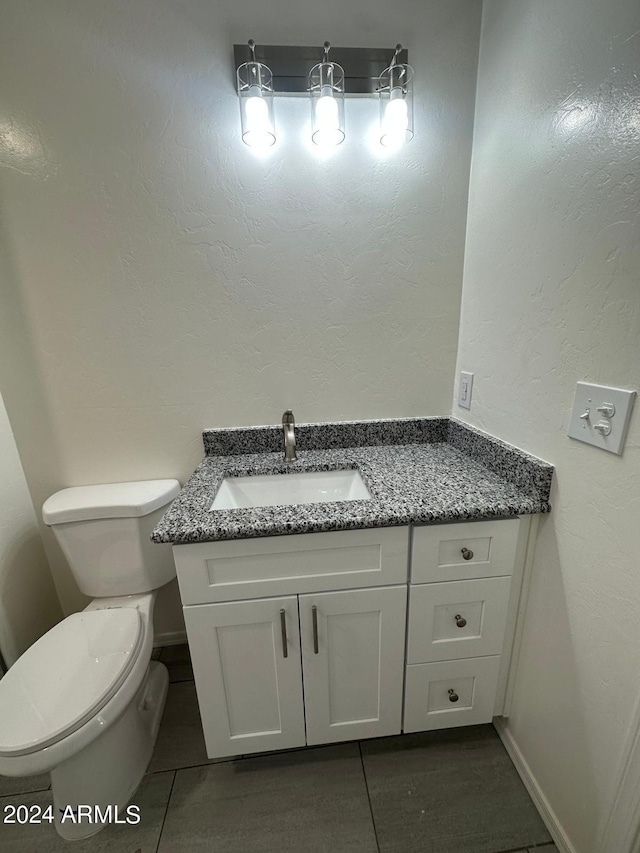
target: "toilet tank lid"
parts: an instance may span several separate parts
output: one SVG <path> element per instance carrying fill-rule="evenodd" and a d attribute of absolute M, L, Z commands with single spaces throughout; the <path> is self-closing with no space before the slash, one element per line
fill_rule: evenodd
<path fill-rule="evenodd" d="M 139 517 L 144 516 L 167 504 L 176 497 L 180 490 L 180 483 L 174 479 L 164 479 L 72 487 L 62 490 L 49 497 L 44 503 L 42 512 L 44 524 L 50 525 L 78 521 L 122 517 Z"/>

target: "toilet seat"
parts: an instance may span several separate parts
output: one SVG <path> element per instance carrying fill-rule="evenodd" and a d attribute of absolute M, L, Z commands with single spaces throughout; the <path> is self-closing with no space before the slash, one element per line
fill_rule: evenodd
<path fill-rule="evenodd" d="M 69 616 L 36 642 L 9 670 L 0 683 L 0 756 L 24 755 L 41 750 L 75 731 L 100 711 L 119 689 L 134 665 L 144 637 L 143 621 L 136 607 L 123 607 L 83 611 Z"/>

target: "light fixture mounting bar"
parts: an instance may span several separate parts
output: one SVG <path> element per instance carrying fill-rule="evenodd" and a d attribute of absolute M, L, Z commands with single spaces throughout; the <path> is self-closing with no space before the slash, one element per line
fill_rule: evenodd
<path fill-rule="evenodd" d="M 292 46 L 264 45 L 257 43 L 255 47 L 255 61 L 265 64 L 271 69 L 273 76 L 273 91 L 278 94 L 308 94 L 308 77 L 310 68 L 322 60 L 322 48 L 317 45 L 311 46 Z M 378 77 L 391 63 L 395 52 L 393 48 L 367 48 L 335 47 L 331 45 L 330 61 L 335 62 L 343 68 L 345 73 L 345 95 L 369 95 L 376 94 L 378 90 Z M 235 68 L 252 59 L 249 47 L 245 44 L 234 44 Z M 397 63 L 408 64 L 408 49 L 401 49 L 396 58 Z"/>

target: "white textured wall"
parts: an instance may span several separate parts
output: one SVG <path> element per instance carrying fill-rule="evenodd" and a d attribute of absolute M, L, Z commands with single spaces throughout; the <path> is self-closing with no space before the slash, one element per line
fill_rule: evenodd
<path fill-rule="evenodd" d="M 468 222 L 458 368 L 475 372 L 474 399 L 470 414 L 454 405 L 454 414 L 557 465 L 552 514 L 542 523 L 513 712 L 508 726 L 578 853 L 595 851 L 598 822 L 606 815 L 630 717 L 640 692 L 640 551 L 638 539 L 640 500 L 640 406 L 636 403 L 624 456 L 620 458 L 567 438 L 566 432 L 576 380 L 634 388 L 640 384 L 640 160 L 640 91 L 636 73 L 640 44 L 640 4 L 623 1 L 486 0 L 484 7 Z"/>
<path fill-rule="evenodd" d="M 41 501 L 52 488 L 113 480 L 187 475 L 202 455 L 200 433 L 203 427 L 277 422 L 285 408 L 292 407 L 299 421 L 448 414 L 457 340 L 480 11 L 477 0 L 398 0 L 391 9 L 383 0 L 333 0 L 296 6 L 285 0 L 230 2 L 150 0 L 4 0 L 0 16 L 0 188 L 4 202 L 4 237 L 11 260 L 11 286 L 24 326 L 20 345 L 29 359 L 24 376 L 47 437 L 34 435 L 20 409 L 25 391 L 14 387 L 6 400 L 35 501 Z M 279 143 L 265 158 L 255 156 L 239 139 L 239 110 L 233 82 L 232 44 L 252 37 L 264 43 L 319 43 L 328 38 L 338 45 L 408 47 L 416 73 L 416 137 L 404 151 L 386 155 L 369 141 L 379 111 L 374 99 L 347 102 L 347 141 L 329 156 L 320 156 L 306 139 L 310 107 L 305 99 L 277 100 Z M 57 583 L 67 610 L 81 602 L 48 534 Z"/>
<path fill-rule="evenodd" d="M 60 606 L 46 558 L 22 467 L 3 401 L 0 396 L 0 651 L 9 666 L 34 642 L 61 618 Z"/>

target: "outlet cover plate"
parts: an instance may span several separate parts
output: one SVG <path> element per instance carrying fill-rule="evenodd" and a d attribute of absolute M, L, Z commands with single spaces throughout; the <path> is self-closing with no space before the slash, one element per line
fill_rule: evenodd
<path fill-rule="evenodd" d="M 460 372 L 460 375 L 458 389 L 458 406 L 468 409 L 471 409 L 471 403 L 474 374 L 469 372 Z"/>
<path fill-rule="evenodd" d="M 582 441 L 604 450 L 621 455 L 636 391 L 578 382 L 568 432 L 569 437 Z M 610 418 L 597 411 L 597 407 L 611 403 L 615 408 L 615 413 Z M 605 435 L 595 429 L 596 424 L 604 424 L 610 427 L 609 435 Z M 588 417 L 583 416 L 588 412 Z"/>

